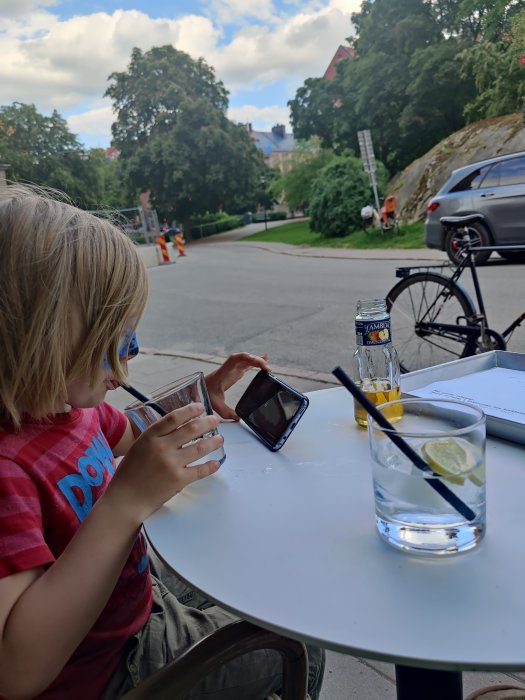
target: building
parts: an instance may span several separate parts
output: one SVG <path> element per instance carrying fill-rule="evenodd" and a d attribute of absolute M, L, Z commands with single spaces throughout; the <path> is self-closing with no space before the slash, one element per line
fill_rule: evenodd
<path fill-rule="evenodd" d="M 106 148 L 105 151 L 105 155 L 106 159 L 111 160 L 116 160 L 120 155 L 120 151 L 111 145 L 110 147 Z"/>
<path fill-rule="evenodd" d="M 270 132 L 253 130 L 251 124 L 247 124 L 246 127 L 251 139 L 262 152 L 266 163 L 270 167 L 279 169 L 281 173 L 285 172 L 290 169 L 290 157 L 295 148 L 295 140 L 293 134 L 287 134 L 285 125 L 279 123 L 273 127 Z"/>
<path fill-rule="evenodd" d="M 331 80 L 335 77 L 336 73 L 337 65 L 341 62 L 345 60 L 352 60 L 355 56 L 355 51 L 351 47 L 340 45 L 337 50 L 332 59 L 325 72 L 323 77 L 329 80 Z"/>

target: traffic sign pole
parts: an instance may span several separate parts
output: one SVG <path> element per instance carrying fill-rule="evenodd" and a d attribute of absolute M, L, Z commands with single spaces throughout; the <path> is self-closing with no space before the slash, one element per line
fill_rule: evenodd
<path fill-rule="evenodd" d="M 376 170 L 376 164 L 370 130 L 357 131 L 361 155 L 365 172 L 367 172 L 374 196 L 375 204 L 378 214 L 380 214 L 380 207 L 375 174 Z"/>

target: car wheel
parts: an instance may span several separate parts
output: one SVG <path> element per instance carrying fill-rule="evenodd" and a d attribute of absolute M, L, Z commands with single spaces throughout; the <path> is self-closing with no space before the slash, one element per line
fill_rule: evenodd
<path fill-rule="evenodd" d="M 515 251 L 499 251 L 499 255 L 506 260 L 510 262 L 514 262 L 518 263 L 521 262 L 525 262 L 525 252 Z"/>
<path fill-rule="evenodd" d="M 451 231 L 446 235 L 445 244 L 445 250 L 450 260 L 456 265 L 459 263 L 463 256 L 461 250 L 461 242 L 463 239 L 463 234 L 456 231 Z M 469 238 L 473 245 L 482 246 L 489 246 L 491 243 L 490 235 L 485 225 L 479 222 L 475 222 L 467 227 Z M 481 251 L 475 254 L 476 265 L 483 265 L 489 258 L 492 251 Z"/>

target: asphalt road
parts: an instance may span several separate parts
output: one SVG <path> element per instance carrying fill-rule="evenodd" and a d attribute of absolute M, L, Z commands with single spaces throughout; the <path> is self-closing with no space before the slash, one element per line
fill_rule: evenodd
<path fill-rule="evenodd" d="M 232 352 L 243 350 L 258 353 L 268 352 L 273 365 L 327 373 L 338 363 L 349 368 L 354 348 L 354 320 L 356 303 L 359 298 L 384 297 L 395 282 L 395 268 L 404 262 L 378 258 L 388 256 L 388 251 L 370 251 L 370 259 L 308 257 L 268 251 L 246 242 L 210 242 L 187 246 L 187 256 L 170 265 L 150 269 L 151 292 L 148 307 L 138 329 L 140 345 L 176 353 L 193 352 L 226 356 Z M 495 255 L 495 262 L 479 270 L 491 328 L 501 330 L 525 308 L 523 289 L 524 266 L 500 263 Z M 525 351 L 525 326 L 516 331 L 509 345 L 510 350 Z M 473 293 L 471 285 L 467 282 L 466 287 Z"/>

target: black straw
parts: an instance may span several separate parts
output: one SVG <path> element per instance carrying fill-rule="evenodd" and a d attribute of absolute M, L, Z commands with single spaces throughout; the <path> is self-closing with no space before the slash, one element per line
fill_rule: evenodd
<path fill-rule="evenodd" d="M 121 384 L 122 388 L 132 395 L 144 404 L 150 406 L 154 410 L 160 415 L 163 416 L 167 415 L 167 411 L 162 408 L 159 404 L 155 402 L 146 395 L 141 393 L 139 390 L 130 385 Z"/>
<path fill-rule="evenodd" d="M 356 385 L 352 381 L 339 365 L 331 372 L 348 390 L 380 427 L 384 429 L 386 434 L 396 445 L 413 463 L 419 469 L 439 477 L 411 446 L 401 438 L 392 425 Z M 468 521 L 474 520 L 477 516 L 472 509 L 459 498 L 438 478 L 426 480 L 428 484 L 436 491 L 461 515 Z"/>

